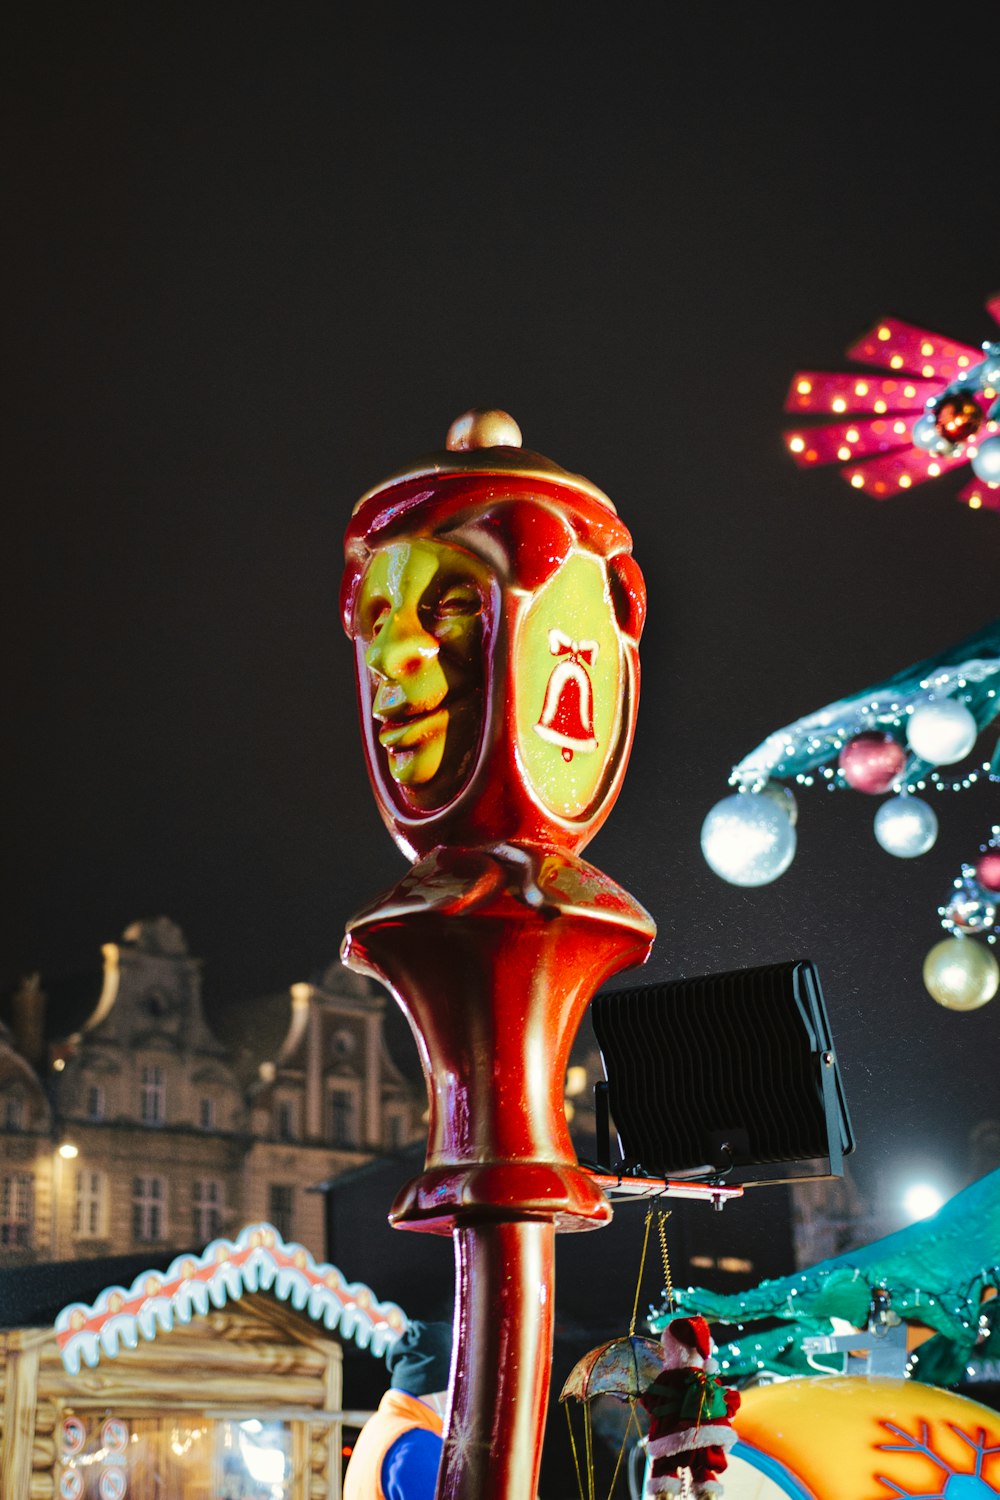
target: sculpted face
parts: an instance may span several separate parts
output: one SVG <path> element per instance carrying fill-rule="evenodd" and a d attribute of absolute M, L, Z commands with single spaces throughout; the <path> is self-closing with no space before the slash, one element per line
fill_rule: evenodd
<path fill-rule="evenodd" d="M 416 806 L 426 809 L 439 807 L 457 791 L 478 743 L 482 722 L 485 673 L 483 643 L 484 612 L 490 595 L 490 573 L 483 563 L 462 550 L 430 540 L 414 539 L 392 542 L 374 553 L 359 591 L 355 621 L 372 687 L 372 714 L 378 724 L 377 739 L 386 756 L 388 772 Z"/>

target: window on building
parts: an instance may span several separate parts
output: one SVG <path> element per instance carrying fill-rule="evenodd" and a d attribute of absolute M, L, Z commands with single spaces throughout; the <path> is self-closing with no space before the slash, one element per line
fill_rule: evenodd
<path fill-rule="evenodd" d="M 398 1112 L 393 1111 L 386 1116 L 386 1129 L 387 1145 L 392 1149 L 399 1149 L 404 1143 L 405 1122 L 403 1116 Z"/>
<path fill-rule="evenodd" d="M 215 1100 L 211 1097 L 206 1096 L 199 1099 L 199 1120 L 200 1128 L 207 1131 L 216 1129 L 216 1113 Z"/>
<path fill-rule="evenodd" d="M 0 1177 L 0 1247 L 22 1247 L 30 1245 L 32 1236 L 33 1202 L 33 1177 L 27 1173 L 14 1173 Z"/>
<path fill-rule="evenodd" d="M 137 1242 L 157 1242 L 166 1237 L 166 1192 L 164 1178 L 157 1176 L 136 1176 L 133 1183 L 133 1210 L 132 1219 L 133 1239 Z"/>
<path fill-rule="evenodd" d="M 269 1221 L 285 1241 L 291 1239 L 293 1231 L 292 1224 L 294 1200 L 292 1187 L 285 1184 L 271 1184 L 269 1194 Z"/>
<path fill-rule="evenodd" d="M 200 1245 L 220 1237 L 224 1202 L 223 1184 L 218 1179 L 198 1179 L 192 1183 L 192 1208 L 193 1228 L 196 1240 Z"/>
<path fill-rule="evenodd" d="M 76 1191 L 74 1233 L 79 1238 L 101 1238 L 105 1232 L 105 1181 L 102 1172 L 82 1169 L 76 1173 Z"/>
<path fill-rule="evenodd" d="M 357 1096 L 353 1089 L 336 1087 L 331 1089 L 328 1095 L 328 1137 L 332 1145 L 352 1147 L 359 1143 Z"/>
<path fill-rule="evenodd" d="M 144 1124 L 159 1124 L 165 1121 L 165 1086 L 162 1066 L 157 1065 L 143 1067 L 142 1074 L 140 1100 L 140 1118 Z"/>
<path fill-rule="evenodd" d="M 296 1121 L 296 1113 L 294 1103 L 289 1100 L 279 1100 L 276 1105 L 275 1125 L 277 1137 L 281 1140 L 289 1141 L 297 1138 Z"/>
<path fill-rule="evenodd" d="M 100 1121 L 104 1119 L 104 1091 L 100 1086 L 92 1085 L 87 1088 L 86 1105 L 86 1113 L 89 1120 Z"/>
<path fill-rule="evenodd" d="M 18 1088 L 8 1093 L 4 1102 L 4 1117 L 6 1129 L 12 1131 L 24 1130 L 26 1114 L 24 1096 Z"/>

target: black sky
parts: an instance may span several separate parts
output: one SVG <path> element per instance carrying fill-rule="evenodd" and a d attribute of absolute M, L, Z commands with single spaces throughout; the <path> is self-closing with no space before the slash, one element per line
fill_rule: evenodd
<path fill-rule="evenodd" d="M 357 733 L 349 653 L 336 613 L 343 530 L 355 498 L 390 469 L 442 443 L 450 419 L 474 403 L 509 408 L 531 445 L 607 489 L 632 531 L 651 594 L 637 745 L 620 804 L 588 855 L 647 904 L 661 926 L 651 979 L 809 954 L 823 977 L 864 1161 L 940 1174 L 944 1188 L 960 1186 L 967 1129 L 996 1106 L 997 1004 L 965 1017 L 939 1011 L 919 979 L 948 883 L 999 815 L 994 787 L 936 801 L 942 832 L 935 852 L 908 864 L 875 846 L 867 798 L 803 796 L 798 860 L 781 882 L 753 893 L 722 886 L 699 858 L 698 829 L 734 762 L 775 727 L 955 641 L 997 613 L 1000 518 L 958 506 L 954 478 L 878 506 L 829 473 L 801 474 L 782 450 L 783 396 L 795 368 L 846 368 L 845 347 L 887 313 L 977 344 L 994 333 L 983 302 L 1000 287 L 995 149 L 986 124 L 996 91 L 997 29 L 983 13 L 929 35 L 904 8 L 762 5 L 339 6 L 308 0 L 292 5 L 24 6 L 3 47 L 8 124 L 4 221 L 7 685 L 5 854 L 10 878 L 0 972 L 7 986 L 33 968 L 52 978 L 98 967 L 100 947 L 138 916 L 169 913 L 204 960 L 209 1002 L 228 1005 L 306 976 L 335 957 L 346 916 L 404 871 L 368 791 Z"/>

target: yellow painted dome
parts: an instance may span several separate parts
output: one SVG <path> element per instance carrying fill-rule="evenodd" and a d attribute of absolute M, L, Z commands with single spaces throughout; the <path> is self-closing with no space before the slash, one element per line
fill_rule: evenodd
<path fill-rule="evenodd" d="M 746 1390 L 736 1423 L 740 1435 L 724 1479 L 726 1500 L 901 1500 L 987 1500 L 1000 1494 L 1000 1414 L 962 1396 L 916 1382 L 848 1377 L 794 1379 Z"/>

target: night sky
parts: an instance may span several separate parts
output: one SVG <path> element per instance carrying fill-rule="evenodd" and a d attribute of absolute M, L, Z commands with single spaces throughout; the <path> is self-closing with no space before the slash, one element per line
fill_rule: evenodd
<path fill-rule="evenodd" d="M 783 396 L 796 368 L 847 369 L 846 346 L 888 313 L 976 345 L 995 334 L 983 302 L 1000 288 L 995 157 L 986 125 L 996 90 L 996 27 L 917 28 L 906 9 L 786 5 L 339 6 L 307 0 L 293 5 L 28 6 L 6 35 L 5 424 L 6 793 L 2 984 L 36 969 L 52 981 L 99 968 L 101 946 L 138 916 L 170 915 L 202 958 L 210 1010 L 307 978 L 336 956 L 346 917 L 405 871 L 368 792 L 355 716 L 350 654 L 337 614 L 342 536 L 354 499 L 386 473 L 442 443 L 451 418 L 475 403 L 510 409 L 531 446 L 604 487 L 631 529 L 651 596 L 636 747 L 619 805 L 587 854 L 652 910 L 661 930 L 647 976 L 660 979 L 808 955 L 819 964 L 859 1141 L 858 1170 L 887 1169 L 900 1188 L 917 1172 L 951 1192 L 965 1180 L 967 1130 L 995 1109 L 999 1002 L 969 1016 L 939 1010 L 920 983 L 923 954 L 941 936 L 936 908 L 999 814 L 995 787 L 935 798 L 942 829 L 935 851 L 911 863 L 883 854 L 871 835 L 874 798 L 802 794 L 799 857 L 782 881 L 753 892 L 724 886 L 701 861 L 697 833 L 734 763 L 774 728 L 958 640 L 997 613 L 1000 517 L 956 504 L 959 475 L 876 505 L 830 471 L 801 473 L 783 451 Z"/>

